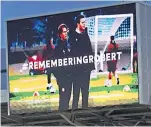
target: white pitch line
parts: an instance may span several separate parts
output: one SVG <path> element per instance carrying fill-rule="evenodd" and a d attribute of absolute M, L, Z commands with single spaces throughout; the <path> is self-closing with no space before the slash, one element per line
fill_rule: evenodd
<path fill-rule="evenodd" d="M 30 103 L 28 102 L 35 103 L 39 103 L 48 101 L 49 102 L 58 102 L 59 100 L 59 96 L 58 98 L 54 98 L 39 100 L 21 100 L 17 102 L 27 102 Z M 106 98 L 119 97 L 120 96 L 121 97 L 125 95 L 123 94 L 114 94 L 110 95 L 105 95 L 93 96 L 89 96 L 89 99 L 101 99 Z M 79 100 L 81 101 L 82 100 L 81 96 Z M 71 100 L 73 100 L 73 97 L 71 97 Z"/>
<path fill-rule="evenodd" d="M 27 82 L 39 80 L 40 79 L 29 79 L 31 80 L 27 79 L 25 80 L 21 80 L 21 82 Z"/>
<path fill-rule="evenodd" d="M 46 86 L 44 87 L 43 85 L 39 87 L 30 88 L 18 90 L 20 89 L 18 88 L 17 87 L 18 91 L 16 92 L 26 92 L 24 91 L 28 92 L 26 91 L 30 92 L 33 91 L 37 89 L 45 88 L 46 90 Z M 16 89 L 16 88 L 15 87 L 15 89 Z M 29 91 L 30 90 L 32 91 Z"/>
<path fill-rule="evenodd" d="M 95 99 L 108 98 L 120 96 L 120 97 L 125 95 L 123 94 L 114 94 L 110 95 L 105 95 L 93 96 L 89 96 L 89 99 Z M 59 98 L 51 98 L 50 100 L 54 102 L 59 101 Z M 82 100 L 82 97 L 80 97 L 79 100 Z M 71 97 L 71 100 L 73 100 L 73 97 Z"/>

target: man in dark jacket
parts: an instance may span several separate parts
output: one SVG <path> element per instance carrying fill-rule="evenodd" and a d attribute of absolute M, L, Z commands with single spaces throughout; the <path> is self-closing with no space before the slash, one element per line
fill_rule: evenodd
<path fill-rule="evenodd" d="M 94 63 L 90 63 L 92 64 L 87 64 L 75 65 L 72 70 L 73 86 L 73 100 L 72 107 L 73 109 L 77 109 L 78 107 L 78 105 L 80 92 L 81 89 L 82 95 L 82 108 L 87 108 L 88 106 L 89 87 L 90 78 L 90 74 L 91 72 L 94 68 Z M 86 27 L 86 23 L 85 18 L 83 15 L 79 15 L 76 19 L 76 30 L 71 33 L 71 52 L 74 57 L 84 56 L 93 55 L 91 44 L 87 31 Z"/>
<path fill-rule="evenodd" d="M 59 66 L 61 67 L 56 67 L 54 73 L 54 74 L 56 78 L 59 89 L 59 110 L 67 110 L 69 107 L 69 103 L 71 95 L 72 85 L 70 81 L 71 81 L 70 78 L 70 74 L 71 74 L 68 66 Z M 69 56 L 70 52 L 70 46 L 68 42 L 68 29 L 66 25 L 65 24 L 61 24 L 58 28 L 58 38 L 56 40 L 54 52 L 54 58 L 56 59 L 60 59 L 67 58 Z"/>

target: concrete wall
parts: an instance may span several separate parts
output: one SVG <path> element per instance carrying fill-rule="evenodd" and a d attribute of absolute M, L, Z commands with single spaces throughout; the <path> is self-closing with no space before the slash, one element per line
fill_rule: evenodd
<path fill-rule="evenodd" d="M 151 45 L 151 7 L 145 5 L 140 3 L 137 3 L 136 6 L 136 12 L 137 34 L 138 51 L 138 55 L 139 77 L 139 98 L 140 104 L 148 104 L 149 102 L 149 98 L 151 95 L 151 49 L 150 51 Z M 151 102 L 150 103 L 151 105 Z"/>

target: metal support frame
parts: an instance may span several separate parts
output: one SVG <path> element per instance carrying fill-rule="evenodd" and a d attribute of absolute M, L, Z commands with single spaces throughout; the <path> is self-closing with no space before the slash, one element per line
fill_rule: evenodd
<path fill-rule="evenodd" d="M 70 110 L 63 112 L 42 113 L 29 114 L 13 115 L 7 116 L 7 113 L 2 113 L 2 125 L 23 125 L 27 126 L 36 125 L 62 126 L 66 125 L 75 126 L 134 126 L 147 125 L 151 125 L 151 110 L 149 106 L 142 105 L 136 104 L 132 104 L 130 105 L 116 106 L 98 107 L 87 109 L 83 109 L 73 110 L 75 111 Z M 10 122 L 5 122 L 8 121 Z"/>

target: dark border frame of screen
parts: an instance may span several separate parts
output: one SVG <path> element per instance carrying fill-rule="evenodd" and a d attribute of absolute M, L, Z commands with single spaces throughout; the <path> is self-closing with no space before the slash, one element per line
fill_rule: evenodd
<path fill-rule="evenodd" d="M 9 72 L 8 57 L 8 37 L 7 39 L 8 35 L 7 37 L 7 22 L 11 21 L 20 20 L 34 18 L 48 16 L 53 16 L 69 13 L 71 13 L 83 11 L 87 11 L 103 8 L 107 8 L 117 6 L 119 6 L 131 4 L 135 4 L 136 16 L 136 39 L 138 44 L 138 28 L 139 30 L 137 23 L 138 22 L 137 19 L 138 15 L 137 12 L 137 3 L 141 3 L 139 2 L 124 2 L 126 3 L 122 3 L 110 5 L 96 7 L 86 8 L 85 9 L 83 8 L 77 10 L 73 9 L 75 10 L 69 10 L 66 12 L 58 12 L 51 14 L 50 13 L 48 14 L 44 13 L 46 14 L 42 14 L 34 16 L 32 15 L 33 16 L 24 17 L 20 18 L 10 19 L 4 22 L 6 23 L 5 25 L 6 31 L 6 43 L 7 41 L 6 45 L 7 43 L 6 50 L 6 59 L 7 75 L 7 92 L 8 98 L 7 96 L 8 100 L 7 99 L 8 106 L 8 115 L 12 115 L 10 113 L 10 93 L 9 78 Z M 141 74 L 139 73 L 141 73 L 140 68 L 140 63 L 141 61 L 139 59 L 141 58 L 138 58 L 138 73 L 137 72 L 138 78 L 138 104 L 140 104 L 140 95 L 139 91 L 140 93 L 139 87 Z M 88 107 L 87 109 L 97 108 L 98 107 L 103 107 L 101 106 L 94 106 L 92 107 Z M 52 110 L 51 113 L 57 112 L 61 112 L 57 110 Z M 138 53 L 138 48 L 140 49 L 137 43 L 137 51 Z M 123 106 L 128 104 L 119 104 L 121 105 L 119 106 Z M 79 109 L 75 109 L 77 110 L 84 109 L 82 108 L 77 108 Z M 113 106 L 118 106 L 120 105 L 111 105 Z M 110 106 L 110 105 L 106 105 L 106 107 Z M 68 109 L 70 110 L 66 110 L 69 111 L 73 109 Z"/>

